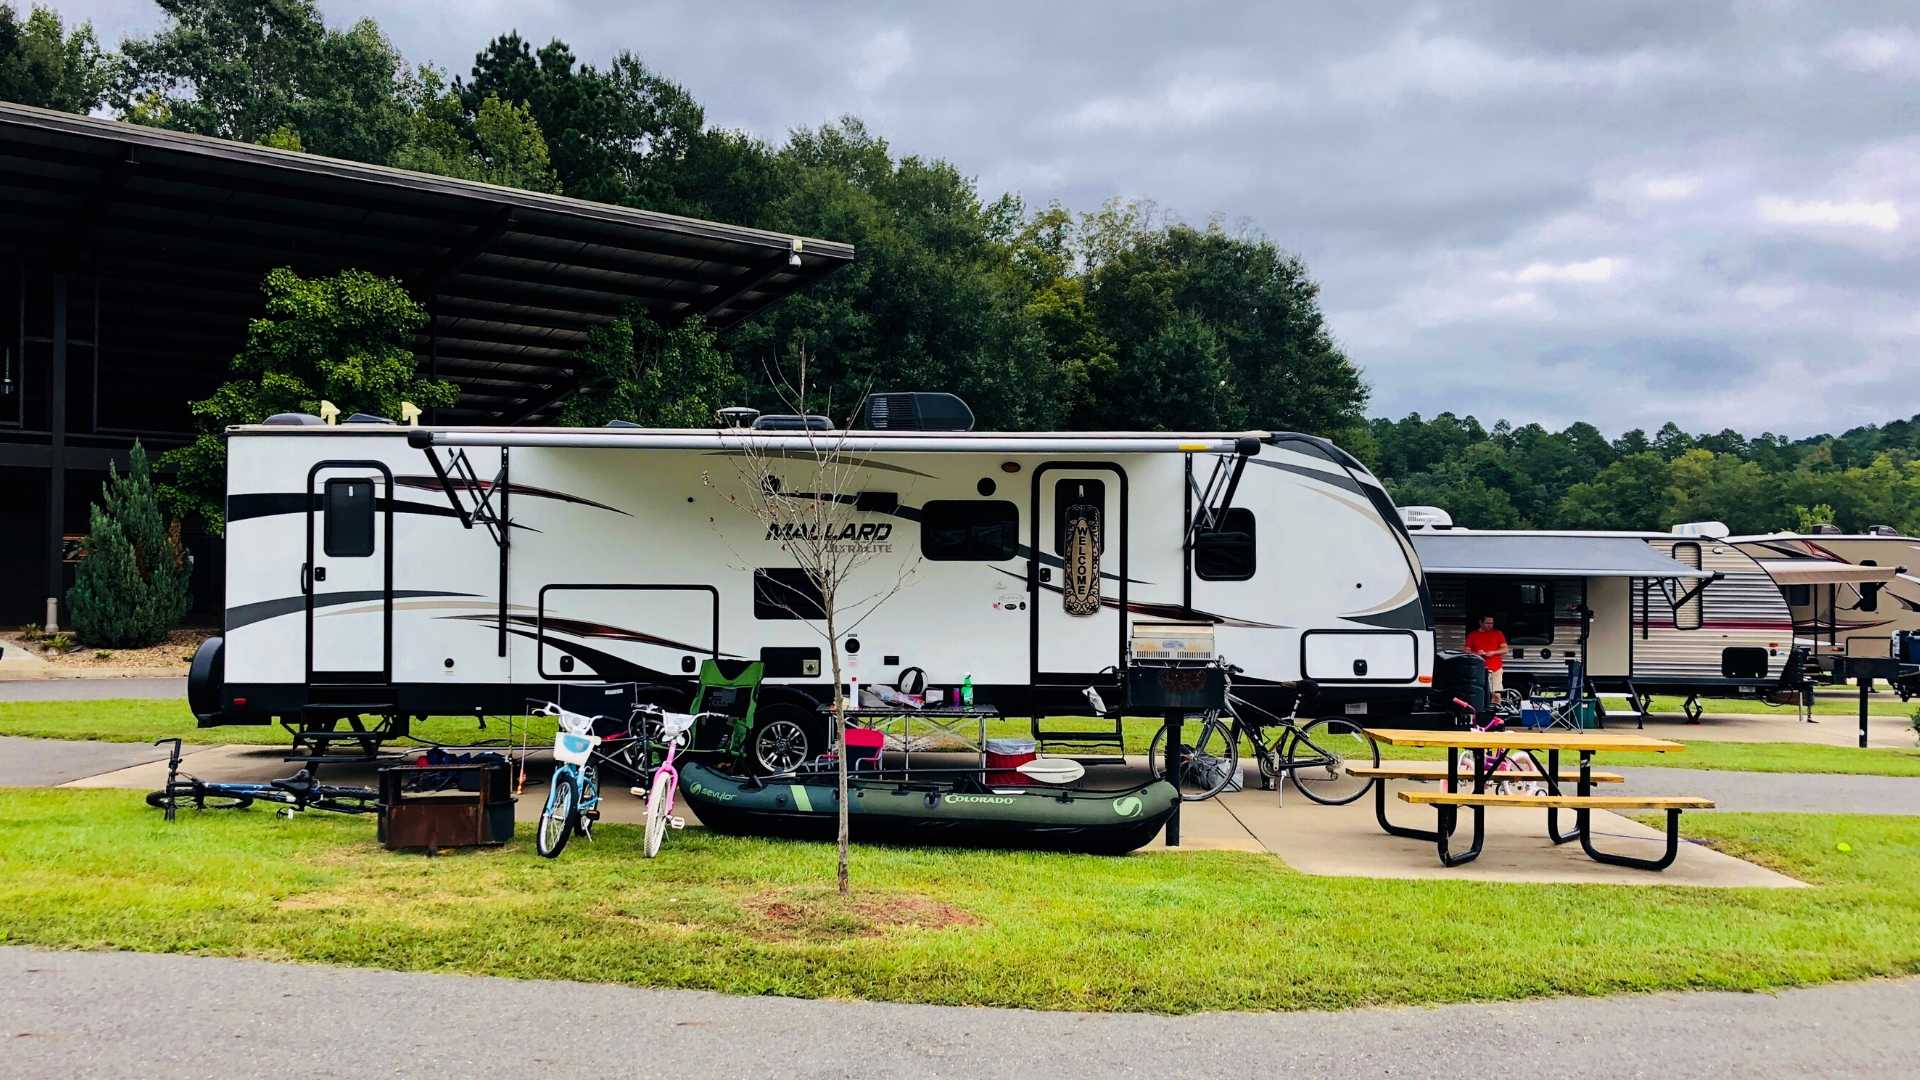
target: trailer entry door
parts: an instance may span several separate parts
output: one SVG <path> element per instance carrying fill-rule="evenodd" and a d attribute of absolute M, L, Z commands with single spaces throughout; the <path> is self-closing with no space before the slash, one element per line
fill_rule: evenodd
<path fill-rule="evenodd" d="M 358 461 L 320 463 L 310 470 L 305 562 L 301 565 L 300 586 L 307 599 L 307 669 L 310 682 L 384 685 L 390 681 L 392 648 L 392 544 L 391 473 L 382 463 Z"/>

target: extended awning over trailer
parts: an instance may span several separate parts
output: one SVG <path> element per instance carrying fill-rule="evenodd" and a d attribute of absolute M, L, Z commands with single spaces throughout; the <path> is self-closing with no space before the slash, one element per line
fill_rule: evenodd
<path fill-rule="evenodd" d="M 1522 535 L 1477 534 L 1470 532 L 1414 532 L 1412 538 L 1426 574 L 1494 576 L 1593 578 L 1597 577 L 1669 580 L 1711 580 L 1715 572 L 1690 568 L 1653 550 L 1644 540 L 1632 536 Z"/>
<path fill-rule="evenodd" d="M 641 449 L 725 451 L 751 447 L 767 453 L 1077 453 L 1171 453 L 1252 454 L 1269 434 L 1264 432 L 1194 435 L 1110 433 L 994 433 L 772 432 L 749 429 L 448 429 L 416 428 L 408 432 L 409 443 L 416 448 L 509 447 L 550 447 L 596 449 Z"/>
<path fill-rule="evenodd" d="M 1899 567 L 1863 566 L 1836 560 L 1814 559 L 1781 559 L 1777 560 L 1758 560 L 1760 567 L 1779 585 L 1885 584 L 1897 577 L 1906 577 Z"/>

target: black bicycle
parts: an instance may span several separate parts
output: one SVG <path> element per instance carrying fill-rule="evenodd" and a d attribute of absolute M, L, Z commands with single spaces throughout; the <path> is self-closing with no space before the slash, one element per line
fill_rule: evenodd
<path fill-rule="evenodd" d="M 165 811 L 167 821 L 175 820 L 177 809 L 184 804 L 198 810 L 245 809 L 257 801 L 279 804 L 278 815 L 288 817 L 311 808 L 345 814 L 377 813 L 379 806 L 379 792 L 366 787 L 322 785 L 304 768 L 292 776 L 263 783 L 210 783 L 179 772 L 183 741 L 178 737 L 156 740 L 154 745 L 171 744 L 166 786 L 145 796 L 148 805 Z"/>
<path fill-rule="evenodd" d="M 1206 711 L 1182 736 L 1183 775 L 1173 782 L 1184 801 L 1208 800 L 1237 781 L 1242 741 L 1250 745 L 1259 768 L 1262 790 L 1273 790 L 1288 779 L 1309 800 L 1326 805 L 1343 805 L 1361 798 L 1375 781 L 1369 776 L 1356 776 L 1347 769 L 1348 765 L 1379 767 L 1379 747 L 1358 723 L 1339 717 L 1323 717 L 1298 725 L 1293 718 L 1275 715 L 1232 693 L 1231 675 L 1242 669 L 1222 663 L 1226 676 L 1226 708 Z M 1157 730 L 1149 746 L 1149 767 L 1156 776 L 1166 776 L 1165 727 Z M 1270 738 L 1267 729 L 1277 729 Z"/>

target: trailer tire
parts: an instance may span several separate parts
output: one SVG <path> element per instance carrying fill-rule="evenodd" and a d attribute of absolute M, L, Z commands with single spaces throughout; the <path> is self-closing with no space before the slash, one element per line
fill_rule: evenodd
<path fill-rule="evenodd" d="M 782 702 L 764 704 L 758 709 L 755 726 L 747 737 L 746 755 L 752 775 L 763 777 L 789 772 L 827 750 L 824 725 L 818 715 L 796 705 Z"/>

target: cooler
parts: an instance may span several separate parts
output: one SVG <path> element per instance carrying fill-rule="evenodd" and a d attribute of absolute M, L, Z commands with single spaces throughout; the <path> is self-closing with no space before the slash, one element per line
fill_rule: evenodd
<path fill-rule="evenodd" d="M 849 769 L 856 768 L 869 763 L 877 763 L 885 742 L 885 735 L 877 729 L 855 726 L 850 724 L 846 727 L 845 734 Z"/>
<path fill-rule="evenodd" d="M 1037 743 L 1029 739 L 988 739 L 985 748 L 986 782 L 989 787 L 1009 787 L 1031 785 L 1033 781 L 1017 770 L 1019 766 L 1034 761 L 1037 756 Z"/>

